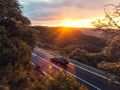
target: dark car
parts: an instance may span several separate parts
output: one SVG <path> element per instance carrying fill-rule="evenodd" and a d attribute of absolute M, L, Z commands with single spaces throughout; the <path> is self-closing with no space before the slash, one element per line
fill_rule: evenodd
<path fill-rule="evenodd" d="M 65 58 L 61 56 L 57 56 L 52 58 L 51 57 L 51 61 L 61 63 L 65 65 L 69 64 L 69 61 Z"/>

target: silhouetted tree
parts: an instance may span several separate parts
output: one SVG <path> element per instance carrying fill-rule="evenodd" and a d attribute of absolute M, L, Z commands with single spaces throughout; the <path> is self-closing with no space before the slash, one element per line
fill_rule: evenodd
<path fill-rule="evenodd" d="M 116 59 L 116 60 L 120 59 L 120 52 L 119 54 L 120 48 L 120 19 L 119 21 L 120 17 L 120 4 L 116 5 L 110 4 L 104 6 L 105 15 L 106 15 L 104 19 L 100 19 L 92 23 L 94 24 L 98 31 L 98 29 L 99 29 L 103 31 L 104 35 L 105 38 L 107 34 L 108 35 L 111 35 L 111 42 L 108 43 L 110 44 L 106 47 L 104 48 L 106 49 L 102 50 L 101 54 L 104 54 L 102 55 L 108 59 L 108 60 L 113 59 L 111 60 Z M 109 6 L 110 8 L 112 5 L 113 9 L 112 11 L 107 9 L 109 8 Z"/>
<path fill-rule="evenodd" d="M 117 5 L 109 4 L 104 6 L 105 15 L 106 15 L 104 19 L 100 20 L 102 19 L 100 19 L 94 22 L 93 23 L 97 29 L 98 30 L 102 30 L 103 32 L 104 37 L 106 38 L 106 36 L 110 36 L 110 41 L 108 45 L 109 46 L 107 46 L 98 54 L 101 55 L 101 62 L 97 64 L 98 67 L 102 69 L 115 74 L 119 76 L 120 76 L 120 72 L 119 73 L 120 65 L 119 61 L 120 59 L 120 3 Z M 108 10 L 109 7 L 113 7 L 113 9 L 112 10 Z M 118 78 L 120 81 L 120 77 Z"/>
<path fill-rule="evenodd" d="M 104 5 L 104 7 L 105 17 L 102 19 L 98 19 L 94 22 L 91 23 L 98 29 L 106 29 L 110 31 L 109 29 L 114 29 L 112 28 L 120 29 L 120 19 L 119 21 L 120 15 L 120 3 L 117 5 L 112 4 Z M 109 7 L 112 7 L 114 9 L 109 10 Z"/>
<path fill-rule="evenodd" d="M 1 73 L 2 73 L 6 70 L 2 68 L 7 68 L 8 68 L 8 71 L 8 72 L 13 71 L 15 73 L 16 70 L 17 72 L 20 68 L 27 69 L 30 67 L 31 54 L 32 50 L 34 47 L 36 43 L 35 42 L 35 38 L 33 34 L 34 31 L 30 28 L 30 24 L 31 24 L 29 19 L 28 18 L 24 16 L 21 10 L 22 6 L 19 4 L 18 0 L 0 0 L 0 67 Z M 9 69 L 8 67 L 12 66 Z"/>

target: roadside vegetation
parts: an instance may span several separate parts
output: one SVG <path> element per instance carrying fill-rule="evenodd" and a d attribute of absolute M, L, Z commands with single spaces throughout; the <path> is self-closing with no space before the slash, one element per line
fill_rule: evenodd
<path fill-rule="evenodd" d="M 103 19 L 98 19 L 94 22 L 91 23 L 96 27 L 95 31 L 102 31 L 102 38 L 98 38 L 93 36 L 84 35 L 79 28 L 74 28 L 74 33 L 73 31 L 72 34 L 65 34 L 63 38 L 58 38 L 59 35 L 60 37 L 60 33 L 62 30 L 62 28 L 58 27 L 55 28 L 51 27 L 41 27 L 43 26 L 37 27 L 32 27 L 34 28 L 41 32 L 39 38 L 43 38 L 42 39 L 38 41 L 42 44 L 39 45 L 38 43 L 38 47 L 41 47 L 48 50 L 54 51 L 54 52 L 70 58 L 80 62 L 106 71 L 117 75 L 120 79 L 120 71 L 119 73 L 120 65 L 120 20 L 119 22 L 120 16 L 120 4 L 116 5 L 110 4 L 104 6 L 105 16 Z M 108 10 L 109 8 L 113 7 L 113 9 L 112 10 Z M 67 28 L 69 29 L 73 29 L 73 28 Z M 48 37 L 45 36 L 47 35 Z"/>
<path fill-rule="evenodd" d="M 36 37 L 38 33 L 37 31 L 30 27 L 31 23 L 29 19 L 26 17 L 24 15 L 21 10 L 22 8 L 23 7 L 19 4 L 18 0 L 0 0 L 0 90 L 88 90 L 86 86 L 83 85 L 78 83 L 72 76 L 64 73 L 59 73 L 55 75 L 54 79 L 47 77 L 43 74 L 41 69 L 37 67 L 33 67 L 31 64 L 31 60 L 32 54 L 31 54 L 34 48 L 37 44 L 37 40 L 38 41 Z"/>
<path fill-rule="evenodd" d="M 80 62 L 96 67 L 104 70 L 108 72 L 116 74 L 120 79 L 120 74 L 119 69 L 120 69 L 119 65 L 120 67 L 120 21 L 119 23 L 120 15 L 120 7 L 119 3 L 118 5 L 108 4 L 110 5 L 105 5 L 104 9 L 105 11 L 105 18 L 101 20 L 102 19 L 99 19 L 92 23 L 96 28 L 96 30 L 104 31 L 103 32 L 103 37 L 106 38 L 109 34 L 110 38 L 108 42 L 107 40 L 107 46 L 104 47 L 100 52 L 96 53 L 92 53 L 85 51 L 87 50 L 75 49 L 69 56 L 69 57 Z M 108 7 L 113 7 L 113 11 L 107 10 Z"/>
<path fill-rule="evenodd" d="M 48 78 L 44 80 L 41 82 L 35 83 L 34 90 L 88 90 L 88 89 L 85 85 L 77 83 L 75 79 L 69 74 L 63 73 L 65 72 L 61 72 L 59 73 L 54 75 L 54 78 Z"/>

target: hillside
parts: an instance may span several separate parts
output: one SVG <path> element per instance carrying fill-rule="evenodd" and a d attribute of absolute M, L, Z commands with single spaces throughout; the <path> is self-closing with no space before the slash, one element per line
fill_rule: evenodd
<path fill-rule="evenodd" d="M 50 27 L 36 26 L 36 27 L 34 26 L 33 28 L 39 31 L 40 31 L 39 36 L 39 42 L 41 42 L 42 47 L 46 48 L 50 48 L 54 49 L 57 48 L 57 49 L 59 48 L 63 50 L 65 50 L 69 52 L 70 50 L 74 50 L 76 48 L 84 49 L 90 52 L 97 52 L 102 51 L 100 50 L 106 46 L 106 41 L 102 39 L 97 37 L 94 35 L 92 35 L 94 36 L 85 34 L 82 32 L 87 30 L 89 29 L 81 28 L 83 29 L 79 28 L 67 28 L 67 30 L 71 30 L 69 33 L 69 31 L 64 34 L 60 34 L 62 33 L 63 30 L 64 32 L 64 28 L 58 27 Z"/>

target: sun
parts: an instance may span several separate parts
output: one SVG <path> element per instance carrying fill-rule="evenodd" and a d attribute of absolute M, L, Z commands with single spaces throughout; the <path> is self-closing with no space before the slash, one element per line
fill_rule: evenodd
<path fill-rule="evenodd" d="M 79 27 L 79 24 L 78 26 L 76 22 L 75 24 L 75 20 L 71 19 L 64 19 L 62 23 L 61 22 L 61 26 L 68 27 Z"/>
<path fill-rule="evenodd" d="M 69 27 L 92 27 L 91 22 L 95 19 L 91 18 L 89 19 L 82 19 L 84 20 L 80 19 L 66 19 L 62 20 L 61 24 L 60 25 L 60 26 Z"/>
<path fill-rule="evenodd" d="M 45 26 L 56 27 L 62 27 L 60 26 L 64 27 L 68 27 L 79 28 L 94 28 L 94 26 L 90 23 L 96 20 L 97 19 L 101 19 L 104 17 L 102 16 L 98 17 L 86 18 L 83 19 L 77 18 L 62 18 L 57 21 L 55 19 L 54 23 L 53 21 L 48 23 L 41 24 L 41 25 Z M 33 20 L 32 24 L 35 25 L 40 25 L 40 22 L 41 21 L 35 22 Z M 66 31 L 67 31 L 67 30 L 66 29 Z"/>

